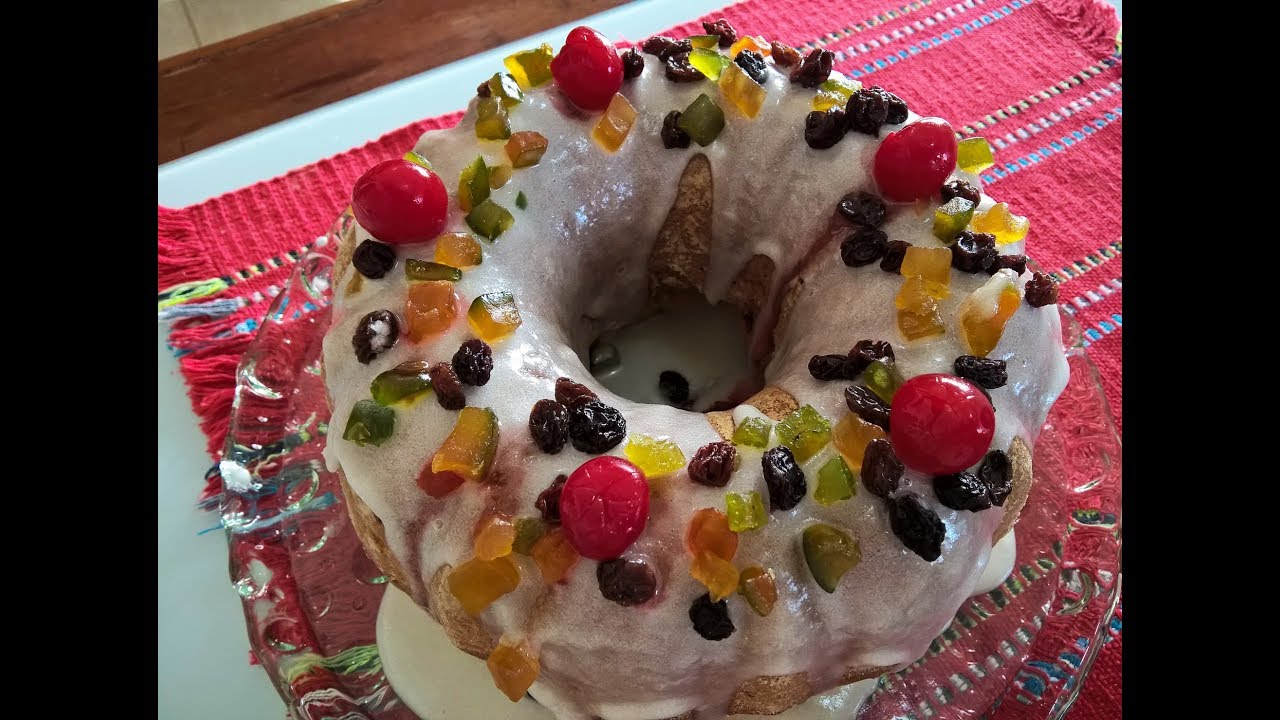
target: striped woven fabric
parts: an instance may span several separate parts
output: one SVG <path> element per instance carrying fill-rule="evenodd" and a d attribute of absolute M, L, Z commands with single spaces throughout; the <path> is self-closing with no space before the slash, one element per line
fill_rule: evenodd
<path fill-rule="evenodd" d="M 1123 245 L 1121 232 L 1122 64 L 1114 9 L 1098 0 L 749 0 L 700 19 L 728 18 L 735 27 L 804 48 L 822 47 L 834 51 L 838 71 L 893 90 L 917 113 L 948 118 L 961 137 L 982 136 L 992 142 L 997 164 L 982 175 L 990 192 L 1032 221 L 1028 253 L 1060 283 L 1061 302 L 1084 329 L 1088 352 L 1097 366 L 1117 424 L 1121 426 Z M 158 208 L 159 309 L 173 323 L 170 338 L 215 462 L 228 426 L 235 368 L 265 310 L 298 259 L 312 248 L 349 201 L 349 190 L 358 175 L 378 161 L 403 154 L 423 131 L 455 125 L 461 113 L 419 121 L 355 149 L 189 208 Z M 1119 619 L 1071 716 L 1075 720 L 1118 717 L 1120 712 Z M 700 34 L 701 25 L 692 20 L 666 34 Z M 206 478 L 205 498 L 213 496 L 216 472 Z"/>

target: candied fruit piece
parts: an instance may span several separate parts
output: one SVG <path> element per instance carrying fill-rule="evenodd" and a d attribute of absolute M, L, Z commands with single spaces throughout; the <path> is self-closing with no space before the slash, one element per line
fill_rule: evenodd
<path fill-rule="evenodd" d="M 504 186 L 511 178 L 513 171 L 512 166 L 507 164 L 501 164 L 501 165 L 489 167 L 489 187 L 492 189 L 498 189 Z"/>
<path fill-rule="evenodd" d="M 765 88 L 754 80 L 740 67 L 736 64 L 730 64 L 719 77 L 719 86 L 722 93 L 748 118 L 756 118 L 764 102 L 767 93 Z"/>
<path fill-rule="evenodd" d="M 515 520 L 515 536 L 513 541 L 512 550 L 516 553 L 527 556 L 531 554 L 532 548 L 537 540 L 541 538 L 548 528 L 546 524 L 540 517 L 526 516 Z"/>
<path fill-rule="evenodd" d="M 965 298 L 959 309 L 959 322 L 960 330 L 971 355 L 983 358 L 990 353 L 998 343 L 1006 323 L 1016 311 L 1021 301 L 1021 297 L 1014 273 L 1010 270 L 999 270 L 989 281 Z"/>
<path fill-rule="evenodd" d="M 467 215 L 465 219 L 472 231 L 490 240 L 495 240 L 514 224 L 514 218 L 509 211 L 494 202 L 489 198 L 474 207 Z"/>
<path fill-rule="evenodd" d="M 866 447 L 873 440 L 887 437 L 886 432 L 879 426 L 865 421 L 853 413 L 849 413 L 838 422 L 834 431 L 833 443 L 846 464 L 844 471 L 849 472 L 848 467 L 857 467 L 861 468 Z M 819 487 L 822 487 L 822 472 L 826 471 L 825 465 L 819 475 Z"/>
<path fill-rule="evenodd" d="M 487 82 L 492 97 L 498 97 L 508 109 L 520 103 L 523 95 L 519 86 L 512 74 L 496 73 Z"/>
<path fill-rule="evenodd" d="M 429 170 L 433 170 L 433 167 L 427 158 L 414 151 L 408 151 L 402 158 Z"/>
<path fill-rule="evenodd" d="M 732 561 L 737 549 L 739 540 L 737 533 L 730 529 L 728 516 L 716 509 L 712 508 L 704 508 L 695 512 L 688 525 L 685 537 L 685 547 L 689 554 L 695 556 L 702 552 L 709 552 L 725 561 Z"/>
<path fill-rule="evenodd" d="M 751 491 L 747 493 L 726 493 L 726 505 L 728 521 L 730 530 L 737 532 L 757 529 L 764 526 L 768 521 L 768 515 L 761 496 L 758 491 Z"/>
<path fill-rule="evenodd" d="M 823 505 L 830 505 L 843 500 L 851 498 L 855 494 L 856 482 L 854 477 L 848 466 L 842 457 L 836 456 L 827 461 L 818 472 L 818 482 L 814 497 L 817 502 Z M 851 414 L 847 417 L 858 417 Z"/>
<path fill-rule="evenodd" d="M 751 566 L 742 570 L 739 576 L 739 593 L 743 595 L 751 609 L 762 617 L 768 616 L 776 604 L 777 598 L 777 590 L 775 578 L 771 570 L 767 570 L 758 566 Z"/>
<path fill-rule="evenodd" d="M 664 437 L 657 438 L 636 434 L 629 437 L 624 448 L 624 454 L 633 463 L 650 479 L 675 472 L 685 466 L 685 458 L 679 447 L 672 441 Z"/>
<path fill-rule="evenodd" d="M 489 178 L 489 169 L 485 162 L 483 157 L 479 156 L 460 172 L 458 190 L 457 194 L 459 207 L 465 212 L 471 211 L 473 207 L 488 198 L 490 193 Z"/>
<path fill-rule="evenodd" d="M 973 173 L 979 173 L 993 166 L 994 162 L 993 152 L 988 142 L 983 137 L 973 137 L 958 141 L 957 151 L 957 165 L 960 170 Z"/>
<path fill-rule="evenodd" d="M 925 248 L 913 245 L 906 250 L 900 269 L 900 274 L 904 277 L 919 275 L 928 280 L 945 285 L 949 285 L 952 259 L 952 252 L 947 248 Z"/>
<path fill-rule="evenodd" d="M 997 246 L 1010 244 L 1025 239 L 1029 229 L 1029 222 L 1027 218 L 1011 214 L 1006 203 L 998 203 L 985 212 L 976 212 L 970 225 L 970 229 L 976 233 L 988 233 L 995 236 Z"/>
<path fill-rule="evenodd" d="M 732 594 L 737 590 L 739 579 L 739 573 L 732 563 L 717 556 L 712 552 L 704 550 L 698 554 L 691 564 L 690 571 L 692 576 L 706 587 L 713 602 L 718 601 Z"/>
<path fill-rule="evenodd" d="M 713 48 L 717 46 L 719 42 L 719 35 L 694 35 L 687 38 L 692 48 L 701 49 Z"/>
<path fill-rule="evenodd" d="M 694 141 L 704 147 L 713 142 L 725 126 L 724 114 L 720 107 L 703 92 L 686 109 L 680 116 L 676 126 L 688 135 Z"/>
<path fill-rule="evenodd" d="M 516 534 L 516 527 L 509 517 L 499 514 L 492 514 L 485 518 L 475 534 L 473 545 L 475 558 L 487 561 L 508 555 L 512 552 Z"/>
<path fill-rule="evenodd" d="M 561 528 L 554 528 L 538 539 L 533 545 L 530 553 L 540 570 L 544 584 L 550 586 L 566 581 L 568 576 L 580 559 L 579 554 L 565 536 Z"/>
<path fill-rule="evenodd" d="M 489 655 L 486 664 L 497 688 L 513 702 L 520 702 L 539 675 L 540 669 L 539 661 L 523 642 L 517 646 L 500 643 Z"/>
<path fill-rule="evenodd" d="M 901 372 L 893 365 L 877 360 L 870 363 L 864 370 L 861 377 L 866 386 L 886 403 L 891 403 L 893 397 L 897 390 L 904 382 Z"/>
<path fill-rule="evenodd" d="M 419 488 L 429 496 L 437 498 L 446 496 L 459 487 L 465 480 L 453 473 L 436 474 L 431 471 L 431 463 L 429 459 L 421 471 L 416 481 Z"/>
<path fill-rule="evenodd" d="M 510 120 L 507 109 L 500 99 L 492 97 L 478 98 L 477 103 L 477 117 L 475 125 L 475 135 L 482 140 L 507 140 L 511 134 Z"/>
<path fill-rule="evenodd" d="M 460 411 L 454 427 L 432 459 L 431 469 L 434 474 L 452 473 L 466 480 L 476 482 L 483 480 L 489 471 L 497 448 L 499 431 L 497 417 L 491 409 L 467 406 Z"/>
<path fill-rule="evenodd" d="M 689 63 L 710 80 L 715 81 L 719 80 L 723 71 L 732 64 L 731 60 L 714 49 L 703 49 L 699 48 L 691 51 L 689 55 Z"/>
<path fill-rule="evenodd" d="M 522 210 L 527 209 L 528 202 L 525 194 L 523 191 L 519 191 L 516 198 L 515 203 L 517 207 Z"/>
<path fill-rule="evenodd" d="M 747 417 L 735 429 L 732 440 L 735 445 L 742 445 L 750 447 L 763 448 L 767 446 L 772 424 L 768 419 L 757 417 Z"/>
<path fill-rule="evenodd" d="M 770 43 L 766 42 L 762 38 L 749 36 L 743 36 L 730 46 L 727 55 L 731 58 L 737 57 L 738 53 L 744 50 L 750 50 L 758 53 L 767 58 L 772 52 Z"/>
<path fill-rule="evenodd" d="M 468 311 L 468 323 L 479 338 L 487 342 L 493 342 L 504 338 L 514 332 L 522 323 L 519 310 L 514 301 L 514 296 L 509 292 L 502 291 L 483 294 L 473 301 Z"/>
<path fill-rule="evenodd" d="M 831 438 L 831 425 L 829 420 L 821 415 L 815 408 L 806 404 L 779 421 L 774 429 L 781 445 L 789 448 L 798 462 L 805 462 L 823 448 Z"/>
<path fill-rule="evenodd" d="M 626 98 L 620 93 L 615 93 L 602 117 L 594 128 L 592 134 L 593 139 L 602 148 L 608 152 L 613 153 L 617 152 L 627 138 L 635 122 L 637 114 L 634 108 Z"/>
<path fill-rule="evenodd" d="M 536 131 L 520 131 L 513 134 L 506 144 L 504 149 L 514 168 L 522 168 L 535 165 L 540 161 L 548 147 L 548 141 L 546 137 Z"/>
<path fill-rule="evenodd" d="M 957 235 L 967 227 L 973 216 L 975 205 L 971 200 L 957 196 L 936 209 L 934 214 L 933 235 L 942 241 L 949 244 L 955 241 Z"/>
<path fill-rule="evenodd" d="M 462 275 L 459 269 L 440 263 L 410 258 L 405 260 L 405 278 L 411 282 L 424 281 L 442 281 L 455 282 L 461 279 Z"/>
<path fill-rule="evenodd" d="M 939 312 L 935 310 L 931 312 L 918 313 L 908 310 L 898 310 L 896 319 L 899 330 L 907 340 L 912 341 L 935 336 L 945 334 L 945 324 Z"/>
<path fill-rule="evenodd" d="M 467 233 L 446 233 L 437 238 L 434 258 L 435 262 L 458 268 L 469 267 L 481 264 L 483 257 L 480 243 Z"/>
<path fill-rule="evenodd" d="M 833 107 L 844 108 L 848 103 L 850 97 L 861 88 L 862 84 L 858 81 L 832 77 L 819 85 L 818 91 L 813 100 L 811 106 L 813 111 L 825 111 Z"/>
<path fill-rule="evenodd" d="M 432 387 L 428 372 L 429 362 L 419 360 L 406 362 L 376 376 L 369 387 L 374 401 L 383 406 L 399 403 L 410 403 L 429 391 Z"/>
<path fill-rule="evenodd" d="M 814 578 L 822 589 L 829 593 L 833 593 L 843 575 L 856 566 L 861 560 L 860 545 L 847 533 L 829 525 L 818 523 L 808 527 L 803 531 L 802 546 L 806 562 Z"/>
<path fill-rule="evenodd" d="M 895 308 L 918 313 L 935 312 L 938 308 L 938 300 L 944 299 L 950 295 L 949 286 L 926 279 L 919 275 L 913 275 L 907 277 L 895 298 Z"/>
<path fill-rule="evenodd" d="M 406 298 L 405 315 L 408 335 L 413 342 L 419 342 L 445 330 L 453 323 L 457 315 L 458 298 L 453 288 L 453 283 L 446 281 L 427 281 L 410 284 Z"/>
<path fill-rule="evenodd" d="M 474 617 L 484 611 L 492 602 L 516 589 L 520 580 L 519 567 L 509 555 L 487 561 L 473 558 L 452 569 L 447 578 L 447 585 L 466 613 Z"/>
<path fill-rule="evenodd" d="M 554 50 L 550 44 L 544 43 L 535 49 L 518 52 L 503 59 L 504 64 L 521 89 L 526 90 L 539 86 L 551 80 L 553 76 L 550 69 L 550 64 L 555 55 Z"/>
<path fill-rule="evenodd" d="M 384 407 L 374 400 L 364 399 L 355 403 L 350 414 L 342 438 L 361 446 L 368 444 L 380 446 L 390 437 L 394 430 L 395 414 L 391 408 Z"/>

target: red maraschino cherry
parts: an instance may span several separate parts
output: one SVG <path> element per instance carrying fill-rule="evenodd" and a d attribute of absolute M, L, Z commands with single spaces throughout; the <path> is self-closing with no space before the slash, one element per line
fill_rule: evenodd
<path fill-rule="evenodd" d="M 967 380 L 948 374 L 927 374 L 910 378 L 898 389 L 891 404 L 891 439 L 894 450 L 903 463 L 914 470 L 933 475 L 947 475 L 960 472 L 977 463 L 991 447 L 995 426 L 994 411 L 991 404 L 978 388 Z"/>
<path fill-rule="evenodd" d="M 917 120 L 886 136 L 875 154 L 873 166 L 873 177 L 881 195 L 890 201 L 904 203 L 927 198 L 938 192 L 943 182 L 956 169 L 957 143 L 953 129 L 946 121 L 935 117 L 925 117 Z"/>
<path fill-rule="evenodd" d="M 625 459 L 614 456 L 600 456 L 583 463 L 567 478 L 560 495 L 559 507 L 562 529 L 567 540 L 582 556 L 597 560 L 607 560 L 619 557 L 638 537 L 647 523 L 649 506 L 649 488 L 644 474 L 637 466 Z"/>
<path fill-rule="evenodd" d="M 352 208 L 357 221 L 377 240 L 391 244 L 424 243 L 436 238 L 444 228 L 448 206 L 447 191 L 441 179 L 432 171 L 401 158 L 383 161 L 365 172 L 356 182 L 352 192 Z"/>
<path fill-rule="evenodd" d="M 579 26 L 568 34 L 565 44 L 550 64 L 550 69 L 557 85 L 576 105 L 586 110 L 601 111 L 607 108 L 612 97 L 620 89 L 624 75 L 622 61 L 614 45 L 598 32 L 586 26 Z"/>

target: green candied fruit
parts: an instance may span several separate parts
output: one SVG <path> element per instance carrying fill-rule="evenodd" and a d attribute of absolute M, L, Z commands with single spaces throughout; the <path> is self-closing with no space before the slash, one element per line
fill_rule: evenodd
<path fill-rule="evenodd" d="M 707 49 L 716 47 L 719 42 L 719 36 L 715 35 L 695 35 L 687 37 L 693 48 Z"/>
<path fill-rule="evenodd" d="M 514 224 L 514 218 L 510 212 L 495 203 L 490 199 L 486 199 L 474 207 L 468 214 L 465 219 L 469 227 L 476 233 L 485 237 L 490 240 L 494 240 Z"/>
<path fill-rule="evenodd" d="M 527 556 L 531 554 L 532 548 L 536 541 L 546 533 L 546 525 L 542 518 L 528 516 L 515 519 L 515 526 L 516 533 L 512 548 L 515 553 Z"/>
<path fill-rule="evenodd" d="M 527 209 L 528 202 L 526 197 L 523 191 L 519 191 L 516 196 L 515 203 L 517 207 L 522 210 Z"/>
<path fill-rule="evenodd" d="M 433 170 L 433 166 L 425 157 L 414 151 L 408 151 L 402 158 L 429 170 Z"/>
<path fill-rule="evenodd" d="M 731 441 L 736 445 L 743 445 L 751 447 L 763 448 L 767 446 L 772 424 L 764 418 L 748 417 L 736 427 Z"/>
<path fill-rule="evenodd" d="M 790 449 L 798 462 L 804 462 L 821 450 L 831 440 L 831 423 L 810 405 L 806 404 L 777 423 L 774 429 L 780 444 Z"/>
<path fill-rule="evenodd" d="M 718 81 L 722 73 L 732 62 L 729 58 L 715 50 L 694 48 L 690 53 L 689 62 L 705 76 L 712 81 Z"/>
<path fill-rule="evenodd" d="M 527 90 L 543 84 L 553 79 L 549 65 L 554 57 L 554 50 L 550 44 L 544 43 L 537 48 L 519 52 L 504 58 L 504 65 L 514 78 L 522 89 Z"/>
<path fill-rule="evenodd" d="M 961 170 L 974 173 L 979 173 L 993 166 L 995 161 L 992 150 L 986 139 L 978 136 L 959 141 L 957 151 L 957 165 Z"/>
<path fill-rule="evenodd" d="M 432 385 L 428 373 L 429 362 L 423 361 L 410 361 L 401 364 L 390 370 L 381 373 L 374 378 L 370 385 L 370 392 L 375 402 L 381 406 L 388 406 L 397 403 L 410 403 L 432 389 Z"/>
<path fill-rule="evenodd" d="M 501 73 L 496 73 L 487 82 L 492 96 L 501 98 L 504 105 L 509 108 L 519 104 L 524 96 L 513 75 Z"/>
<path fill-rule="evenodd" d="M 812 101 L 812 109 L 816 111 L 825 111 L 833 107 L 839 107 L 844 108 L 851 96 L 861 88 L 861 82 L 839 78 L 831 78 L 819 85 L 817 94 Z"/>
<path fill-rule="evenodd" d="M 822 589 L 829 593 L 833 593 L 843 575 L 856 566 L 862 560 L 858 542 L 845 532 L 829 525 L 819 523 L 807 527 L 802 533 L 802 546 L 806 562 L 814 578 Z"/>
<path fill-rule="evenodd" d="M 969 224 L 972 219 L 976 205 L 971 200 L 957 196 L 935 210 L 933 229 L 933 235 L 945 243 L 951 244 L 956 238 Z"/>
<path fill-rule="evenodd" d="M 492 96 L 477 99 L 477 117 L 475 127 L 476 137 L 483 140 L 505 140 L 510 138 L 511 134 L 510 120 L 506 107 L 498 98 Z"/>
<path fill-rule="evenodd" d="M 677 126 L 701 146 L 705 147 L 715 140 L 725 126 L 725 117 L 721 108 L 703 92 L 684 111 L 677 122 Z"/>
<path fill-rule="evenodd" d="M 459 176 L 458 199 L 460 207 L 464 210 L 470 210 L 490 196 L 489 169 L 482 156 L 478 156 L 473 162 L 462 169 Z"/>
<path fill-rule="evenodd" d="M 837 455 L 823 465 L 818 474 L 818 482 L 814 497 L 819 504 L 828 505 L 851 498 L 856 492 L 855 478 L 842 457 Z"/>
<path fill-rule="evenodd" d="M 368 444 L 380 446 L 390 437 L 394 429 L 395 413 L 391 408 L 385 407 L 371 399 L 365 399 L 357 402 L 353 408 L 347 422 L 343 435 L 344 439 L 361 446 Z"/>
<path fill-rule="evenodd" d="M 863 372 L 861 376 L 866 386 L 877 396 L 887 404 L 891 404 L 893 397 L 904 380 L 900 372 L 895 366 L 887 364 L 880 360 L 876 360 L 871 362 Z"/>
<path fill-rule="evenodd" d="M 445 264 L 410 258 L 405 261 L 405 271 L 406 279 L 410 281 L 420 281 L 443 280 L 454 282 L 461 280 L 462 274 L 460 270 Z"/>
<path fill-rule="evenodd" d="M 751 491 L 747 493 L 728 493 L 725 497 L 729 528 L 734 532 L 740 532 L 748 530 L 754 530 L 764 526 L 768 521 L 768 516 L 760 493 L 756 491 Z"/>

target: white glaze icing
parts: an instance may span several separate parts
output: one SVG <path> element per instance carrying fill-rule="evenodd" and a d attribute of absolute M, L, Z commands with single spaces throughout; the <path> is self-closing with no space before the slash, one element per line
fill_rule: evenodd
<path fill-rule="evenodd" d="M 588 384 L 626 417 L 629 433 L 670 436 L 689 459 L 700 446 L 720 439 L 701 416 L 666 406 L 636 404 L 597 385 L 579 360 L 601 331 L 635 320 L 648 301 L 647 261 L 652 242 L 674 198 L 676 180 L 693 153 L 706 154 L 714 176 L 714 232 L 706 294 L 714 303 L 752 254 L 766 254 L 778 265 L 771 300 L 798 268 L 805 286 L 764 376 L 834 421 L 845 413 L 840 384 L 815 381 L 805 369 L 810 355 L 845 351 L 861 338 L 891 339 L 904 375 L 950 371 L 953 358 L 965 353 L 956 333 L 907 345 L 896 330 L 893 300 L 903 278 L 871 266 L 848 269 L 824 231 L 830 210 L 845 192 L 871 188 L 869 170 L 878 139 L 852 132 L 832 150 L 811 150 L 802 139 L 812 93 L 770 72 L 766 104 L 754 121 L 741 116 L 711 83 L 671 83 L 654 57 L 647 56 L 645 73 L 621 89 L 640 113 L 619 153 L 605 154 L 589 137 L 598 116 L 574 112 L 554 87 L 532 91 L 512 113 L 513 129 L 540 131 L 551 143 L 539 165 L 521 170 L 491 197 L 515 214 L 515 225 L 492 244 L 484 243 L 485 261 L 455 285 L 464 299 L 495 290 L 514 291 L 524 322 L 514 334 L 494 345 L 495 369 L 487 386 L 467 389 L 467 404 L 492 408 L 500 419 L 501 441 L 494 470 L 502 485 L 467 484 L 442 500 L 424 496 L 414 479 L 453 426 L 455 416 L 429 399 L 397 411 L 395 435 L 381 447 L 359 447 L 340 439 L 345 420 L 376 374 L 408 360 L 446 360 L 472 332 L 463 320 L 429 343 L 414 344 L 406 337 L 366 366 L 356 362 L 350 340 L 360 317 L 378 308 L 402 312 L 407 285 L 400 267 L 352 297 L 336 292 L 333 326 L 324 343 L 325 373 L 334 404 L 329 456 L 340 463 L 352 488 L 384 522 L 389 546 L 409 571 L 416 600 L 425 600 L 424 585 L 440 566 L 469 558 L 473 528 L 484 507 L 532 515 L 535 498 L 558 474 L 568 474 L 589 457 L 569 447 L 557 455 L 540 454 L 528 437 L 527 417 L 535 401 L 553 396 L 554 379 L 563 375 Z M 647 529 L 625 555 L 647 559 L 658 573 L 659 595 L 644 607 L 623 608 L 600 597 L 593 561 L 580 562 L 564 583 L 546 591 L 531 560 L 517 556 L 524 580 L 480 615 L 487 628 L 514 641 L 524 639 L 540 654 L 541 676 L 530 692 L 561 717 L 654 720 L 697 707 L 700 720 L 723 714 L 734 689 L 750 677 L 807 672 L 813 688 L 831 688 L 849 665 L 900 666 L 917 658 L 978 585 L 1002 511 L 958 512 L 939 505 L 926 478 L 909 472 L 903 484 L 938 512 L 947 528 L 941 559 L 927 564 L 891 533 L 884 503 L 867 492 L 828 508 L 807 499 L 787 512 L 773 512 L 766 528 L 742 535 L 736 563 L 771 566 L 779 583 L 779 604 L 769 617 L 759 618 L 738 600 L 728 606 L 737 632 L 722 642 L 705 641 L 692 630 L 687 608 L 705 589 L 690 577 L 681 539 L 691 514 L 701 507 L 724 507 L 723 493 L 756 490 L 767 497 L 758 450 L 741 449 L 741 467 L 724 489 L 691 484 L 682 469 L 652 502 Z M 992 392 L 997 420 L 995 447 L 1005 448 L 1016 434 L 1032 441 L 1066 378 L 1057 309 L 1021 305 L 991 357 L 1008 360 L 1009 384 Z M 800 531 L 815 520 L 847 529 L 861 544 L 862 560 L 829 595 L 815 585 L 800 553 Z M 481 152 L 491 166 L 503 159 L 502 144 L 474 138 L 474 104 L 455 129 L 426 133 L 413 149 L 430 160 L 454 196 L 459 171 Z M 666 151 L 658 137 L 666 112 L 684 108 L 703 91 L 725 108 L 727 126 L 711 146 Z M 884 228 L 891 239 L 932 247 L 931 207 L 898 207 Z M 944 318 L 988 278 L 953 271 Z M 833 452 L 829 447 L 804 465 L 812 493 L 816 466 Z M 452 204 L 446 230 L 466 231 L 463 214 Z M 431 257 L 430 247 L 400 247 L 398 257 Z M 537 619 L 529 616 L 536 597 L 551 592 Z M 528 210 L 514 209 L 518 191 L 528 196 Z"/>

